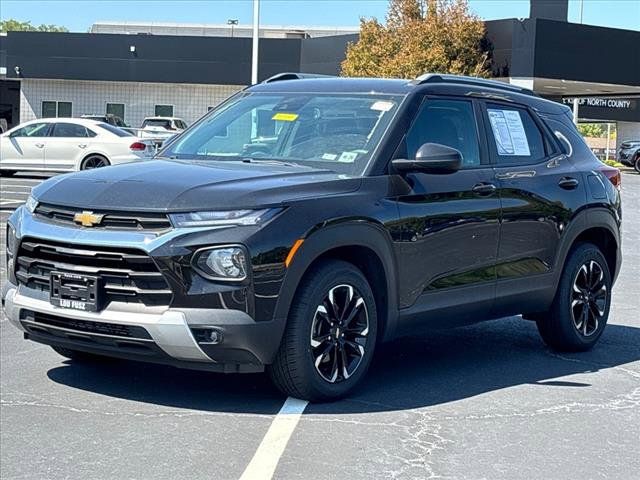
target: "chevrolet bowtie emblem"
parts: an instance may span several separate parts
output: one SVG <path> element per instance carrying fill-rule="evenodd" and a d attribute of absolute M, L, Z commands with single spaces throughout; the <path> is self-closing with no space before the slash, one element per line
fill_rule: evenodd
<path fill-rule="evenodd" d="M 78 223 L 85 227 L 92 227 L 100 224 L 104 216 L 103 214 L 95 214 L 90 211 L 82 211 L 84 212 L 74 214 L 74 222 Z"/>

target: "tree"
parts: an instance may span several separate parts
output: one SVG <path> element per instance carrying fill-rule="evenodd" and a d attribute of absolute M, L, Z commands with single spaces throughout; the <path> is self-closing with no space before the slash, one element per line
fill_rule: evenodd
<path fill-rule="evenodd" d="M 606 130 L 601 124 L 593 123 L 584 123 L 582 124 L 578 124 L 577 127 L 580 133 L 584 137 L 606 137 Z"/>
<path fill-rule="evenodd" d="M 389 6 L 385 24 L 380 23 L 377 19 L 361 19 L 359 41 L 348 45 L 346 57 L 342 64 L 342 74 L 346 76 L 366 76 L 412 78 L 427 72 L 451 73 L 484 77 L 489 76 L 489 53 L 486 45 L 484 23 L 476 16 L 470 12 L 466 0 L 391 0 Z"/>
<path fill-rule="evenodd" d="M 52 32 L 68 32 L 67 28 L 63 26 L 59 26 L 51 24 L 49 25 L 43 24 L 36 26 L 32 25 L 30 21 L 23 22 L 13 19 L 9 19 L 4 21 L 0 21 L 0 32 L 5 33 L 11 31 L 29 31 Z"/>

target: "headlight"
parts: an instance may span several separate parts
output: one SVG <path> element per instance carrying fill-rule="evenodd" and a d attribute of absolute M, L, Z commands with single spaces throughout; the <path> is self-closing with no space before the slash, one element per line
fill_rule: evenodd
<path fill-rule="evenodd" d="M 34 197 L 30 195 L 27 200 L 25 204 L 25 205 L 27 209 L 30 213 L 34 213 L 35 209 L 37 208 L 38 202 Z"/>
<path fill-rule="evenodd" d="M 183 227 L 214 226 L 255 225 L 263 222 L 273 217 L 281 209 L 262 209 L 260 210 L 245 210 L 223 211 L 208 211 L 185 213 L 170 214 L 169 216 L 174 227 L 178 228 Z"/>
<path fill-rule="evenodd" d="M 6 229 L 7 253 L 10 257 L 11 256 L 15 255 L 17 247 L 17 240 L 15 228 L 11 224 L 7 223 Z"/>
<path fill-rule="evenodd" d="M 241 281 L 247 279 L 247 260 L 244 248 L 240 246 L 223 246 L 203 249 L 199 250 L 194 257 L 194 268 L 202 275 L 206 278 L 214 280 L 231 281 Z"/>

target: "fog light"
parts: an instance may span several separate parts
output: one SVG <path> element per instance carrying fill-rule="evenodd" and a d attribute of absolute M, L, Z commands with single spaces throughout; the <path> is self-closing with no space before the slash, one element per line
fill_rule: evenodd
<path fill-rule="evenodd" d="M 191 329 L 195 339 L 198 344 L 220 344 L 223 340 L 223 336 L 222 331 L 212 327 L 197 327 Z"/>
<path fill-rule="evenodd" d="M 227 246 L 200 250 L 194 255 L 195 262 L 194 267 L 206 278 L 214 280 L 235 281 L 241 281 L 247 278 L 247 262 L 245 253 L 243 248 L 239 246 Z"/>

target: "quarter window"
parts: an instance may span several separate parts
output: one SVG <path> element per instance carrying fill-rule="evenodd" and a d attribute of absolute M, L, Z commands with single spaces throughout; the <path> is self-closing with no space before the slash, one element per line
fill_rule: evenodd
<path fill-rule="evenodd" d="M 498 164 L 532 164 L 542 161 L 546 156 L 545 144 L 543 136 L 538 126 L 528 111 L 520 108 L 495 104 L 487 104 L 488 130 L 490 137 L 489 141 L 492 146 Z"/>
<path fill-rule="evenodd" d="M 457 149 L 463 156 L 463 168 L 470 168 L 481 165 L 476 123 L 472 103 L 464 100 L 439 100 L 427 99 L 423 105 L 408 133 L 406 139 L 407 155 L 409 159 L 414 159 L 417 151 L 424 143 L 435 143 L 444 145 Z"/>

